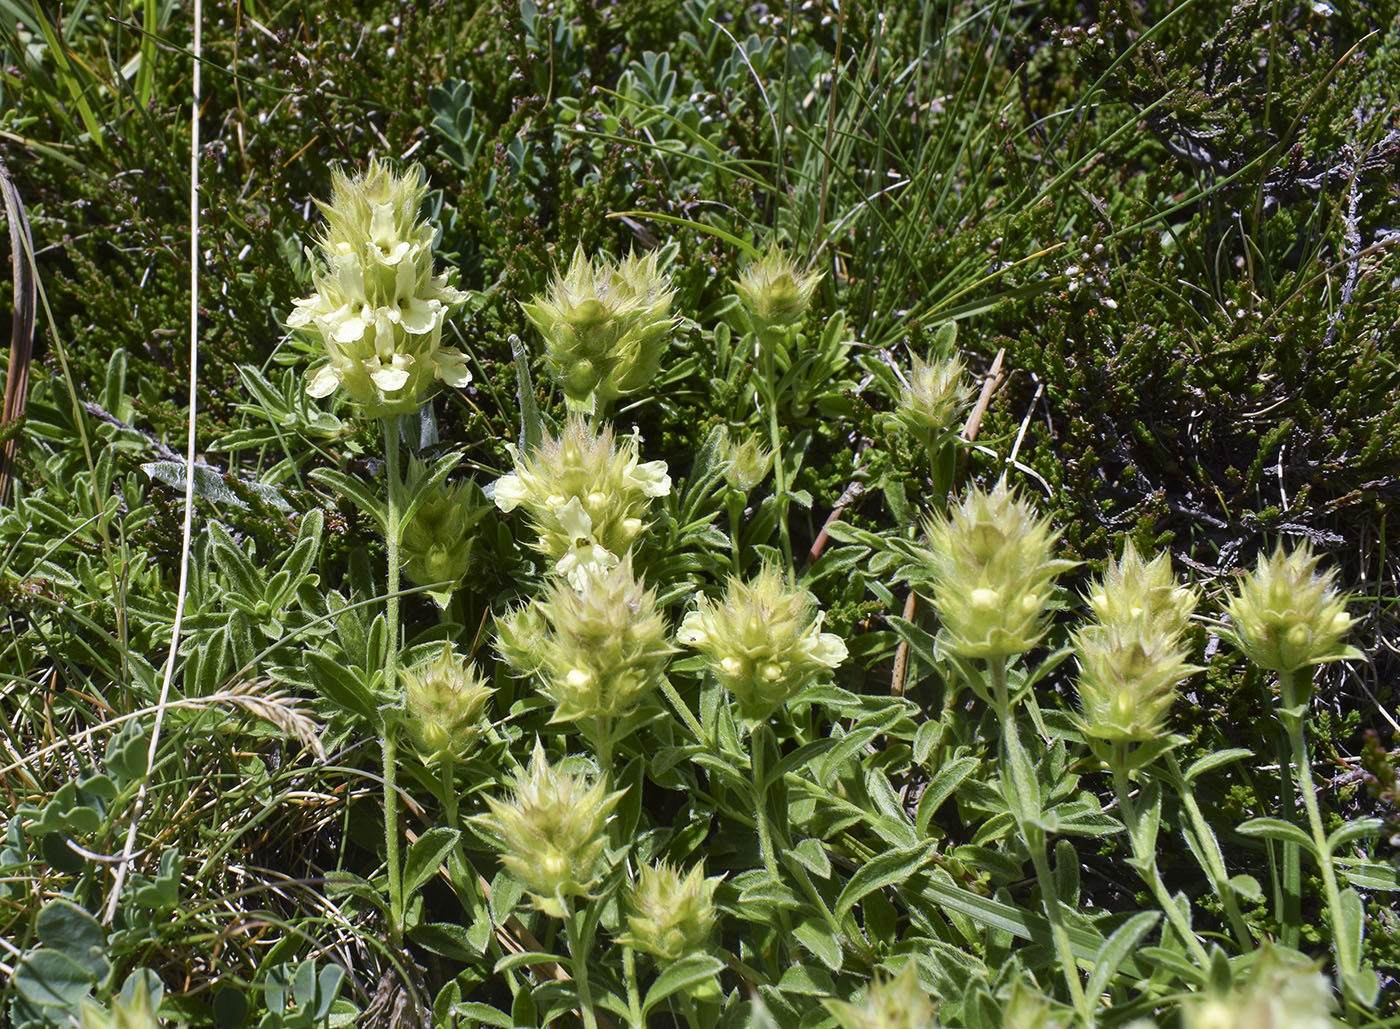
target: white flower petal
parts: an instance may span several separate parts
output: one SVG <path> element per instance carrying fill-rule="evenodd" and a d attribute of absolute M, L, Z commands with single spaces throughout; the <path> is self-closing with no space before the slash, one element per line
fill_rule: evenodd
<path fill-rule="evenodd" d="M 330 363 L 323 365 L 312 374 L 306 386 L 306 393 L 313 398 L 322 398 L 333 392 L 340 385 L 340 377 Z"/>
<path fill-rule="evenodd" d="M 830 633 L 821 633 L 814 641 L 810 652 L 812 658 L 829 668 L 835 668 L 844 662 L 848 656 L 848 648 L 840 636 Z"/>
<path fill-rule="evenodd" d="M 592 521 L 578 497 L 572 497 L 567 503 L 557 508 L 554 512 L 560 528 L 569 538 L 572 544 L 576 544 L 591 537 Z"/>
<path fill-rule="evenodd" d="M 703 626 L 703 617 L 700 611 L 690 611 L 684 617 L 675 635 L 679 643 L 694 646 L 704 643 L 707 639 L 708 635 Z"/>
<path fill-rule="evenodd" d="M 414 334 L 424 334 L 432 331 L 437 325 L 441 308 L 437 301 L 424 301 L 414 298 L 398 308 L 399 319 L 407 331 Z"/>
<path fill-rule="evenodd" d="M 513 510 L 524 500 L 526 493 L 523 482 L 517 475 L 511 473 L 503 476 L 496 481 L 494 491 L 494 501 L 497 508 L 503 512 L 509 512 Z"/>
<path fill-rule="evenodd" d="M 348 344 L 358 342 L 363 338 L 368 327 L 366 323 L 360 316 L 338 313 L 325 320 L 329 325 L 333 326 L 331 336 L 337 343 Z"/>
<path fill-rule="evenodd" d="M 394 392 L 402 388 L 407 382 L 409 378 L 409 372 L 403 368 L 380 365 L 370 372 L 370 377 L 378 388 L 386 393 Z"/>
<path fill-rule="evenodd" d="M 556 563 L 555 571 L 565 576 L 575 590 L 582 591 L 588 587 L 589 578 L 616 567 L 618 563 L 617 557 L 596 543 L 582 545 L 572 550 Z"/>
<path fill-rule="evenodd" d="M 472 376 L 466 361 L 466 355 L 454 348 L 440 348 L 435 356 L 437 377 L 450 386 L 459 388 L 464 387 L 471 382 Z"/>
<path fill-rule="evenodd" d="M 667 464 L 663 461 L 654 461 L 636 465 L 626 475 L 631 484 L 639 487 L 647 497 L 660 497 L 669 494 L 671 490 L 671 480 L 667 472 Z"/>

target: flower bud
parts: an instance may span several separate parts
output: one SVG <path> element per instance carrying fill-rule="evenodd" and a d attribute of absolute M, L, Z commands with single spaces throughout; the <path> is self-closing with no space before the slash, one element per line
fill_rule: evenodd
<path fill-rule="evenodd" d="M 730 576 L 723 599 L 717 603 L 697 594 L 696 609 L 686 615 L 677 634 L 678 641 L 695 648 L 706 656 L 709 669 L 735 700 L 741 716 L 756 723 L 767 719 L 777 707 L 798 694 L 819 676 L 840 665 L 849 654 L 840 636 L 820 631 L 823 617 L 810 593 L 788 585 L 776 566 L 765 564 L 751 584 Z"/>
<path fill-rule="evenodd" d="M 1079 663 L 1080 721 L 1087 735 L 1115 741 L 1144 741 L 1162 736 L 1180 682 L 1201 669 L 1188 663 L 1183 633 L 1197 599 L 1195 592 L 1179 584 L 1172 574 L 1168 556 L 1164 553 L 1145 563 L 1129 540 L 1121 562 L 1110 561 L 1104 576 L 1091 587 L 1088 600 L 1098 619 L 1074 634 L 1073 640 Z"/>
<path fill-rule="evenodd" d="M 937 1005 L 918 982 L 914 960 L 909 960 L 897 976 L 889 978 L 877 974 L 857 1003 L 827 1000 L 823 1003 L 844 1029 L 934 1029 L 938 1026 Z"/>
<path fill-rule="evenodd" d="M 1287 674 L 1307 666 L 1350 658 L 1356 653 L 1342 642 L 1350 628 L 1351 619 L 1345 610 L 1350 597 L 1334 590 L 1335 569 L 1318 575 L 1316 570 L 1319 560 L 1306 544 L 1285 555 L 1281 543 L 1267 559 L 1261 556 L 1254 571 L 1241 577 L 1236 593 L 1228 601 L 1227 610 L 1232 626 L 1231 638 L 1237 647 L 1260 668 Z"/>
<path fill-rule="evenodd" d="M 158 981 L 152 986 L 153 976 L 148 972 L 143 974 L 139 973 L 128 979 L 120 993 L 105 1007 L 100 1006 L 92 999 L 86 999 L 79 1006 L 76 1025 L 81 1029 L 159 1029 L 165 1023 L 155 1015 L 163 992 Z"/>
<path fill-rule="evenodd" d="M 538 909 L 556 918 L 565 916 L 561 898 L 584 895 L 605 874 L 604 859 L 607 821 L 623 792 L 609 794 L 603 781 L 590 782 L 587 776 L 572 774 L 550 765 L 538 740 L 529 766 L 516 774 L 510 799 L 487 798 L 490 813 L 475 820 L 498 839 L 502 863 L 532 896 Z"/>
<path fill-rule="evenodd" d="M 964 413 L 972 397 L 973 389 L 967 381 L 963 364 L 956 354 L 943 359 L 927 363 L 914 356 L 910 375 L 898 399 L 892 417 L 894 423 L 930 448 L 957 432 Z"/>
<path fill-rule="evenodd" d="M 724 465 L 723 473 L 726 481 L 731 488 L 746 495 L 764 481 L 772 469 L 774 457 L 771 451 L 752 434 L 746 434 L 742 442 L 736 444 L 727 435 L 722 438 L 720 455 Z"/>
<path fill-rule="evenodd" d="M 594 264 L 578 246 L 567 271 L 556 274 L 547 291 L 521 308 L 545 339 L 547 368 L 564 390 L 569 409 L 592 414 L 620 395 L 631 394 L 646 385 L 656 373 L 667 341 L 677 322 L 670 314 L 674 291 L 659 268 L 656 251 L 642 258 L 632 254 L 616 264 L 604 258 Z"/>
<path fill-rule="evenodd" d="M 584 569 L 584 585 L 579 591 L 558 579 L 547 586 L 543 600 L 533 605 L 540 620 L 540 634 L 534 642 L 534 665 L 519 669 L 539 671 L 546 693 L 557 706 L 552 721 L 621 717 L 633 711 L 659 684 L 673 649 L 666 641 L 665 623 L 655 606 L 655 594 L 634 578 L 629 552 L 617 567 L 605 571 L 592 566 Z"/>
<path fill-rule="evenodd" d="M 440 608 L 446 608 L 469 568 L 472 543 L 471 530 L 487 509 L 478 501 L 479 491 L 470 483 L 448 484 L 441 482 L 426 484 L 426 467 L 414 458 L 407 477 L 406 492 L 411 498 L 428 493 L 418 504 L 413 516 L 404 527 L 401 548 L 404 575 L 417 586 L 435 586 L 427 591 Z"/>
<path fill-rule="evenodd" d="M 935 607 L 942 623 L 941 640 L 951 651 L 967 658 L 997 659 L 1023 652 L 1034 646 L 1048 629 L 1045 608 L 1057 574 L 1074 566 L 1074 562 L 1054 559 L 1053 553 L 1058 534 L 1050 529 L 1048 522 L 1037 518 L 1031 505 L 1018 499 L 1001 479 L 990 494 L 974 487 L 949 514 L 936 514 L 925 523 L 930 546 L 923 554 Z"/>
<path fill-rule="evenodd" d="M 444 643 L 439 655 L 400 672 L 404 693 L 404 729 L 425 761 L 432 762 L 444 756 L 462 757 L 485 729 L 485 707 L 495 689 L 487 685 L 474 666 L 456 653 L 450 644 Z"/>
<path fill-rule="evenodd" d="M 622 942 L 638 950 L 651 954 L 663 965 L 673 963 L 691 954 L 704 951 L 708 945 L 718 916 L 712 899 L 722 877 L 703 878 L 703 866 L 696 864 L 683 879 L 679 872 L 667 863 L 661 862 L 654 866 L 642 866 L 631 895 L 631 912 L 627 917 L 628 932 L 622 937 Z"/>
<path fill-rule="evenodd" d="M 296 302 L 286 324 L 322 345 L 328 360 L 310 376 L 306 392 L 320 398 L 340 387 L 373 418 L 416 411 L 436 377 L 453 386 L 464 386 L 471 380 L 464 353 L 439 345 L 445 316 L 464 302 L 467 296 L 449 285 L 447 275 L 433 275 L 434 227 L 417 216 L 426 192 L 423 172 L 415 166 L 399 177 L 375 160 L 365 173 L 353 178 L 334 172 L 331 203 L 317 203 L 327 220 L 319 243 L 321 254 L 314 277 L 316 292 Z"/>
<path fill-rule="evenodd" d="M 1335 1024 L 1331 1018 L 1332 992 L 1327 980 L 1314 966 L 1287 962 L 1268 946 L 1254 967 L 1247 984 L 1224 993 L 1211 991 L 1187 1000 L 1182 1009 L 1184 1029 L 1328 1029 Z"/>
<path fill-rule="evenodd" d="M 757 260 L 746 266 L 736 284 L 737 291 L 743 303 L 760 328 L 790 326 L 801 320 L 822 277 L 821 273 L 801 273 L 787 254 L 774 244 Z"/>
<path fill-rule="evenodd" d="M 496 507 L 507 512 L 523 506 L 538 535 L 535 548 L 555 562 L 554 571 L 566 575 L 577 589 L 586 582 L 585 568 L 593 564 L 604 570 L 614 567 L 646 524 L 642 518 L 651 499 L 670 493 L 671 483 L 664 462 L 639 463 L 636 437 L 626 437 L 617 447 L 611 428 L 603 425 L 595 436 L 581 415 L 571 415 L 558 438 L 546 434 L 539 447 L 526 456 L 511 448 L 516 470 L 498 480 L 493 491 Z"/>

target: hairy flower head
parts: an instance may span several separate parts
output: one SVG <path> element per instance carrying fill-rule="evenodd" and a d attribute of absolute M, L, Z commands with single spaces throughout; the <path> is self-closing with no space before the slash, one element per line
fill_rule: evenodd
<path fill-rule="evenodd" d="M 463 353 L 440 345 L 445 316 L 465 301 L 465 295 L 449 285 L 447 275 L 433 275 L 433 227 L 418 216 L 426 190 L 422 169 L 412 167 L 400 177 L 375 160 L 363 174 L 353 177 L 334 172 L 331 202 L 318 204 L 325 218 L 314 279 L 316 292 L 296 302 L 286 323 L 323 347 L 327 359 L 310 377 L 306 392 L 320 398 L 340 387 L 372 417 L 416 411 L 436 378 L 456 387 L 471 381 Z"/>
<path fill-rule="evenodd" d="M 630 255 L 617 263 L 607 259 L 590 260 L 578 246 L 567 270 L 556 273 L 546 292 L 521 307 L 546 341 L 546 365 L 563 390 L 570 409 L 593 413 L 617 397 L 638 391 L 656 375 L 667 340 L 678 321 L 670 315 L 674 292 L 658 264 L 658 254 Z"/>
<path fill-rule="evenodd" d="M 404 525 L 401 547 L 404 575 L 415 585 L 431 587 L 428 592 L 440 608 L 446 608 L 469 569 L 474 538 L 472 530 L 487 509 L 476 486 L 470 483 L 429 482 L 424 464 L 414 459 L 410 466 L 405 493 L 414 498 L 415 508 L 412 518 Z"/>
<path fill-rule="evenodd" d="M 714 893 L 722 877 L 705 878 L 702 865 L 697 864 L 684 876 L 668 863 L 661 862 L 653 866 L 642 865 L 630 899 L 630 912 L 627 916 L 628 931 L 621 939 L 627 945 L 652 955 L 662 964 L 670 964 L 707 948 L 718 916 L 714 903 Z"/>
<path fill-rule="evenodd" d="M 857 1002 L 828 1000 L 823 1003 L 844 1029 L 935 1029 L 939 1025 L 936 1004 L 919 983 L 914 962 L 910 959 L 898 975 L 891 978 L 877 974 Z"/>
<path fill-rule="evenodd" d="M 497 508 L 507 512 L 523 506 L 538 535 L 534 547 L 555 562 L 554 571 L 566 575 L 577 589 L 585 583 L 584 567 L 594 565 L 604 569 L 613 568 L 645 528 L 644 515 L 651 499 L 668 494 L 672 485 L 664 462 L 639 463 L 636 437 L 628 437 L 616 444 L 611 428 L 605 425 L 595 434 L 581 415 L 571 415 L 558 438 L 546 434 L 538 449 L 523 455 L 511 447 L 516 468 L 495 483 L 494 498 Z"/>
<path fill-rule="evenodd" d="M 450 644 L 444 643 L 437 655 L 399 673 L 404 693 L 404 728 L 420 755 L 429 762 L 445 756 L 463 756 L 485 729 L 485 708 L 495 689 L 486 684 L 474 665 L 458 655 Z"/>
<path fill-rule="evenodd" d="M 1072 635 L 1078 660 L 1081 725 L 1090 736 L 1116 741 L 1144 741 L 1162 736 L 1178 684 L 1200 669 L 1189 663 L 1184 633 L 1190 614 L 1197 602 L 1196 592 L 1177 583 L 1165 552 L 1145 562 L 1129 540 L 1121 561 L 1110 561 L 1105 574 L 1091 586 L 1087 599 L 1097 619 Z"/>
<path fill-rule="evenodd" d="M 788 584 L 776 566 L 765 564 L 751 583 L 730 576 L 724 595 L 718 602 L 697 594 L 696 609 L 686 615 L 677 634 L 678 641 L 699 650 L 721 685 L 733 695 L 741 716 L 756 723 L 764 720 L 777 708 L 848 657 L 847 647 L 838 635 L 820 631 L 823 617 L 810 593 Z"/>
<path fill-rule="evenodd" d="M 511 796 L 507 799 L 487 798 L 489 813 L 475 820 L 497 839 L 502 863 L 532 896 L 537 908 L 554 917 L 563 917 L 564 910 L 559 898 L 584 895 L 603 876 L 607 820 L 623 793 L 608 793 L 603 781 L 590 781 L 586 775 L 566 772 L 549 763 L 538 740 L 529 766 L 519 771 L 514 779 Z"/>
<path fill-rule="evenodd" d="M 799 271 L 787 253 L 772 244 L 762 256 L 745 267 L 736 283 L 738 294 L 750 314 L 762 328 L 770 326 L 782 327 L 795 324 L 801 320 L 822 277 L 822 273 L 806 273 Z"/>
<path fill-rule="evenodd" d="M 621 717 L 631 712 L 659 685 L 673 648 L 667 643 L 665 622 L 655 606 L 655 594 L 634 577 L 629 552 L 614 569 L 585 568 L 580 590 L 559 579 L 547 585 L 543 599 L 533 602 L 538 629 L 517 671 L 540 673 L 546 693 L 555 704 L 554 721 Z M 500 649 L 509 658 L 521 650 L 520 629 L 525 623 L 511 626 L 514 635 Z"/>
<path fill-rule="evenodd" d="M 1247 984 L 1224 993 L 1212 990 L 1187 1000 L 1182 1009 L 1184 1029 L 1328 1029 L 1335 1024 L 1331 1017 L 1332 991 L 1326 978 L 1314 966 L 1288 962 L 1271 947 L 1265 947 L 1264 956 L 1256 963 Z"/>
<path fill-rule="evenodd" d="M 1034 646 L 1047 631 L 1046 605 L 1052 595 L 1055 577 L 1075 564 L 1052 556 L 1058 535 L 1046 521 L 1038 518 L 1030 504 L 1017 498 L 1002 478 L 989 494 L 974 486 L 951 512 L 936 514 L 925 523 L 929 544 L 923 559 L 932 588 L 934 604 L 942 624 L 941 638 L 951 651 L 967 658 L 1000 658 L 1024 652 Z"/>
<path fill-rule="evenodd" d="M 930 448 L 956 432 L 973 394 L 960 358 L 955 354 L 943 359 L 933 359 L 928 363 L 914 356 L 911 370 L 898 399 L 892 417 L 893 423 Z"/>
<path fill-rule="evenodd" d="M 760 484 L 772 470 L 774 458 L 773 454 L 754 434 L 746 434 L 741 442 L 734 443 L 727 434 L 722 438 L 721 455 L 724 476 L 730 488 L 747 495 Z"/>
<path fill-rule="evenodd" d="M 1350 597 L 1334 589 L 1335 569 L 1319 574 L 1316 569 L 1320 560 L 1306 544 L 1286 554 L 1280 543 L 1268 558 L 1261 556 L 1254 571 L 1242 577 L 1226 608 L 1232 624 L 1231 640 L 1258 667 L 1286 674 L 1311 665 L 1350 658 L 1356 653 L 1342 642 L 1352 625 L 1346 609 Z"/>

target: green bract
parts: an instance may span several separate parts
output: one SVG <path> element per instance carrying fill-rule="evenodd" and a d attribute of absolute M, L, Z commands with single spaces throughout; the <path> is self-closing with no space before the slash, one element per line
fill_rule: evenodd
<path fill-rule="evenodd" d="M 677 634 L 678 641 L 704 653 L 710 670 L 733 697 L 743 718 L 762 722 L 778 707 L 847 659 L 847 646 L 839 636 L 821 631 L 822 617 L 810 592 L 790 586 L 776 566 L 766 564 L 750 584 L 731 576 L 722 600 L 716 602 L 697 594 L 696 609 L 686 615 Z"/>
<path fill-rule="evenodd" d="M 311 374 L 306 389 L 313 397 L 323 397 L 341 388 L 372 417 L 416 411 L 436 378 L 452 386 L 464 386 L 471 380 L 464 353 L 439 345 L 445 317 L 465 300 L 465 295 L 448 284 L 448 275 L 433 275 L 433 226 L 417 217 L 426 191 L 422 170 L 414 166 L 399 177 L 374 160 L 365 173 L 353 178 L 334 172 L 331 203 L 318 203 L 326 219 L 320 240 L 314 294 L 296 301 L 286 323 L 322 345 L 328 360 Z"/>
<path fill-rule="evenodd" d="M 1087 600 L 1098 618 L 1072 635 L 1079 663 L 1080 723 L 1088 735 L 1116 741 L 1143 741 L 1161 736 L 1179 683 L 1199 669 L 1189 663 L 1183 633 L 1197 599 L 1195 592 L 1180 585 L 1172 575 L 1168 556 L 1164 553 L 1145 563 L 1129 540 L 1121 561 L 1110 561 L 1104 576 L 1091 589 Z"/>
<path fill-rule="evenodd" d="M 580 590 L 558 579 L 548 585 L 543 600 L 533 603 L 534 616 L 517 615 L 504 629 L 501 650 L 510 658 L 520 653 L 519 672 L 539 671 L 545 691 L 556 706 L 552 722 L 619 716 L 629 713 L 657 687 L 673 649 L 666 640 L 665 621 L 655 608 L 655 595 L 633 576 L 630 553 L 613 569 L 585 566 Z M 537 636 L 523 643 L 519 627 L 527 617 L 540 628 Z"/>
<path fill-rule="evenodd" d="M 775 245 L 769 247 L 762 256 L 745 267 L 735 284 L 738 294 L 759 328 L 791 326 L 801 320 L 822 277 L 821 273 L 801 273 L 787 254 Z"/>
<path fill-rule="evenodd" d="M 705 878 L 702 865 L 696 864 L 683 878 L 678 870 L 664 861 L 652 866 L 644 865 L 639 869 L 637 882 L 631 894 L 631 910 L 627 917 L 628 932 L 621 939 L 628 945 L 650 954 L 663 964 L 670 964 L 707 947 L 718 917 L 714 902 L 714 893 L 722 877 Z"/>
<path fill-rule="evenodd" d="M 488 508 L 480 504 L 480 491 L 470 483 L 447 484 L 442 482 L 424 484 L 426 467 L 415 459 L 411 464 L 404 492 L 416 502 L 414 514 L 404 527 L 401 548 L 404 575 L 415 585 L 431 587 L 427 592 L 440 607 L 446 608 L 470 567 L 473 539 L 470 532 Z"/>
<path fill-rule="evenodd" d="M 456 653 L 450 644 L 444 644 L 437 656 L 399 673 L 404 693 L 404 729 L 425 760 L 434 760 L 444 755 L 461 757 L 485 730 L 485 707 L 495 690 L 487 684 L 474 666 Z"/>

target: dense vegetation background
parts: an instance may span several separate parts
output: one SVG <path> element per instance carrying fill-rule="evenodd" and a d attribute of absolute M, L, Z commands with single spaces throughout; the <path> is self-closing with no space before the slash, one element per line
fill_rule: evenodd
<path fill-rule="evenodd" d="M 1128 535 L 1145 551 L 1164 548 L 1217 612 L 1236 574 L 1279 541 L 1310 544 L 1356 595 L 1352 641 L 1369 660 L 1322 666 L 1311 711 L 1315 772 L 1328 825 L 1369 817 L 1365 895 L 1367 961 L 1380 972 L 1379 1018 L 1394 1010 L 1400 931 L 1384 871 L 1396 844 L 1397 545 L 1390 517 L 1400 490 L 1400 191 L 1400 5 L 1387 2 L 1142 3 L 726 4 L 711 0 L 536 4 L 360 3 L 352 15 L 315 2 L 218 4 L 204 10 L 199 209 L 201 270 L 195 550 L 171 710 L 149 774 L 146 753 L 178 596 L 188 358 L 191 9 L 163 0 L 64 7 L 0 0 L 0 156 L 31 229 L 40 299 L 25 416 L 5 428 L 17 447 L 0 528 L 0 770 L 0 922 L 7 981 L 42 942 L 41 910 L 61 896 L 103 920 L 86 991 L 109 998 L 137 967 L 163 980 L 167 1015 L 200 1024 L 312 1024 L 317 974 L 338 1019 L 376 1006 L 407 961 L 375 933 L 382 829 L 374 736 L 310 655 L 339 656 L 334 604 L 374 597 L 383 554 L 372 520 L 312 470 L 381 475 L 379 427 L 342 400 L 310 401 L 303 385 L 315 351 L 283 328 L 293 301 L 314 288 L 308 255 L 334 167 L 354 173 L 373 156 L 426 170 L 439 261 L 470 296 L 443 339 L 471 355 L 474 383 L 434 400 L 425 457 L 454 450 L 481 487 L 509 470 L 522 419 L 513 337 L 524 342 L 535 401 L 549 418 L 563 415 L 522 304 L 573 254 L 664 250 L 680 323 L 655 382 L 616 413 L 690 497 L 712 428 L 762 428 L 731 294 L 750 247 L 775 241 L 823 275 L 802 331 L 813 344 L 845 314 L 787 391 L 783 431 L 800 460 L 787 513 L 796 566 L 852 655 L 835 680 L 849 694 L 977 724 L 931 655 L 909 654 L 910 626 L 938 629 L 889 558 L 932 502 L 925 455 L 888 426 L 887 367 L 907 367 L 950 321 L 974 384 L 996 384 L 959 476 L 990 485 L 1003 470 L 1062 532 L 1067 606 Z M 1234 825 L 1294 803 L 1262 672 L 1246 669 L 1209 621 L 1195 622 L 1193 677 L 1174 708 L 1183 759 L 1244 747 L 1252 758 L 1213 770 L 1197 783 L 1231 865 L 1264 885 L 1246 913 L 1254 932 L 1288 940 L 1271 883 L 1274 844 L 1233 833 Z M 836 1018 L 820 999 L 857 996 L 877 966 L 897 971 L 916 868 L 861 917 L 879 952 L 803 960 L 821 974 L 780 987 L 735 922 L 720 932 L 724 1017 L 746 1025 L 754 965 L 778 1025 Z M 542 582 L 520 521 L 483 514 L 468 584 L 444 620 L 421 594 L 403 600 L 411 640 L 451 639 L 489 665 L 497 616 Z M 545 974 L 522 964 L 497 972 L 483 940 L 410 933 L 411 975 L 442 1020 L 480 1018 L 487 1003 L 526 1019 L 557 1008 Z M 1032 907 L 1033 876 L 978 832 L 986 798 L 961 795 L 919 833 L 951 858 L 939 869 L 973 894 Z M 1016 979 L 1002 973 L 1012 939 L 946 911 L 927 916 L 969 953 L 965 974 L 989 1001 L 926 975 L 947 1024 L 1002 1024 Z M 648 575 L 673 626 L 730 560 L 725 532 L 691 535 L 668 513 Z M 630 823 L 691 829 L 648 853 L 710 854 L 709 874 L 752 868 L 722 819 L 639 779 Z M 857 784 L 874 768 L 910 813 L 938 773 L 908 711 L 849 749 Z M 1113 919 L 1144 897 L 1111 837 L 1085 835 L 1071 853 L 1078 906 Z M 499 746 L 523 762 L 549 715 L 498 667 L 495 718 L 510 723 Z M 1330 946 L 1314 867 L 1308 866 L 1292 944 L 1322 959 Z M 1220 913 L 1184 847 L 1163 845 L 1162 873 L 1211 919 Z M 1113 979 L 1114 1020 L 1167 1014 L 1170 989 L 1141 992 Z M 849 733 L 874 704 L 803 715 L 812 738 Z M 1073 661 L 1036 686 L 1047 713 L 1074 706 Z M 144 780 L 137 858 L 117 897 L 113 875 Z M 510 764 L 499 752 L 468 791 L 464 805 L 498 792 Z M 1113 790 L 1079 750 L 1071 788 L 1109 800 Z M 445 880 L 424 893 L 434 926 L 462 918 Z M 426 785 L 404 815 L 412 834 L 441 821 Z M 540 949 L 565 955 L 563 938 L 520 907 Z M 777 550 L 770 504 L 744 545 Z M 60 1017 L 25 994 L 11 1019 Z M 837 845 L 836 893 L 860 859 Z M 849 530 L 812 549 L 833 509 Z M 494 879 L 490 847 L 472 836 L 478 871 Z M 17 311 L 24 290 L 4 281 L 0 308 Z"/>

